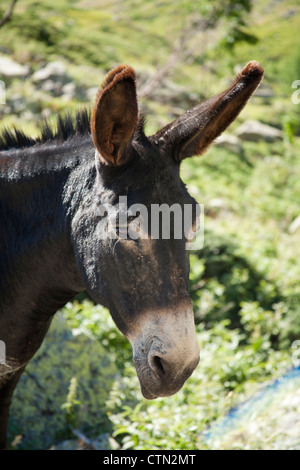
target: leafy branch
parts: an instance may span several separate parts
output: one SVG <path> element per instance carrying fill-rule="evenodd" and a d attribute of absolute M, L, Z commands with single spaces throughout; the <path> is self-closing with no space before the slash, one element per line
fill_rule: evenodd
<path fill-rule="evenodd" d="M 12 1 L 9 7 L 5 13 L 0 21 L 0 28 L 9 20 L 13 12 L 15 6 L 17 2 L 17 0 L 12 0 Z"/>

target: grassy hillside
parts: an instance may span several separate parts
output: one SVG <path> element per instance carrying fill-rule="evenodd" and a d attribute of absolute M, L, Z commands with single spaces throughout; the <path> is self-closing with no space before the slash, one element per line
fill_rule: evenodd
<path fill-rule="evenodd" d="M 147 129 L 150 133 L 205 97 L 224 89 L 240 67 L 253 58 L 265 67 L 265 78 L 262 86 L 229 130 L 231 134 L 247 119 L 256 119 L 283 131 L 282 139 L 269 143 L 264 140 L 240 142 L 240 150 L 234 151 L 214 146 L 202 157 L 189 159 L 182 164 L 182 176 L 193 196 L 205 206 L 205 241 L 203 249 L 191 254 L 191 292 L 197 325 L 197 333 L 202 351 L 200 365 L 183 389 L 174 397 L 147 402 L 141 396 L 131 357 L 130 347 L 117 330 L 104 309 L 86 300 L 67 305 L 63 312 L 72 327 L 80 328 L 101 341 L 118 366 L 120 377 L 113 386 L 106 410 L 111 432 L 122 448 L 147 449 L 189 449 L 208 448 L 201 434 L 208 425 L 261 386 L 292 367 L 292 342 L 300 337 L 300 229 L 295 222 L 300 215 L 300 159 L 299 154 L 300 132 L 300 106 L 292 103 L 292 82 L 300 79 L 300 59 L 298 33 L 300 26 L 300 7 L 297 1 L 254 0 L 252 10 L 245 19 L 244 32 L 257 39 L 251 43 L 240 42 L 230 47 L 230 30 L 225 20 L 219 22 L 217 27 L 206 32 L 196 29 L 182 45 L 191 52 L 176 64 L 150 96 L 140 99 L 148 114 Z M 42 116 L 54 116 L 57 111 L 93 103 L 94 95 L 87 90 L 98 86 L 108 70 L 119 63 L 128 63 L 136 68 L 140 88 L 167 62 L 190 18 L 186 2 L 161 1 L 117 0 L 46 1 L 20 0 L 10 22 L 0 30 L 0 53 L 31 69 L 26 80 L 7 79 L 7 105 L 0 109 L 2 125 L 16 124 L 31 133 L 36 133 Z M 43 90 L 30 78 L 36 71 L 53 60 L 64 64 L 71 81 L 79 89 L 70 100 Z M 90 436 L 98 435 L 103 429 L 90 429 Z M 246 443 L 251 448 L 257 448 L 255 441 Z M 238 435 L 234 446 L 239 446 Z"/>
<path fill-rule="evenodd" d="M 195 28 L 190 35 L 186 29 L 192 20 L 185 2 L 176 6 L 170 1 L 159 1 L 117 0 L 110 2 L 103 0 L 97 2 L 87 1 L 44 1 L 24 0 L 18 2 L 10 22 L 0 30 L 1 51 L 13 57 L 21 64 L 29 64 L 33 72 L 43 64 L 57 59 L 64 60 L 75 82 L 85 87 L 96 87 L 109 69 L 120 63 L 128 63 L 136 68 L 140 86 L 167 62 L 178 41 L 187 38 L 182 48 L 178 48 L 178 61 L 162 84 L 164 90 L 170 89 L 161 103 L 161 90 L 154 90 L 150 100 L 143 100 L 144 106 L 153 112 L 151 129 L 204 96 L 217 92 L 234 76 L 234 68 L 254 58 L 262 63 L 266 70 L 264 83 L 271 86 L 281 101 L 281 105 L 274 103 L 272 116 L 267 119 L 272 122 L 282 115 L 282 97 L 289 97 L 291 72 L 296 74 L 300 67 L 298 50 L 297 33 L 299 22 L 299 7 L 296 1 L 254 1 L 251 13 L 245 16 L 246 23 L 245 32 L 258 38 L 256 44 L 241 42 L 234 47 L 230 46 L 230 25 L 220 20 L 218 28 L 205 31 Z M 249 116 L 262 117 L 266 120 L 264 107 L 256 103 L 255 110 L 248 108 Z M 57 101 L 55 106 L 62 109 L 70 104 Z M 183 86 L 185 91 L 179 87 L 172 90 L 172 83 Z M 187 49 L 191 52 L 186 56 L 181 49 Z"/>

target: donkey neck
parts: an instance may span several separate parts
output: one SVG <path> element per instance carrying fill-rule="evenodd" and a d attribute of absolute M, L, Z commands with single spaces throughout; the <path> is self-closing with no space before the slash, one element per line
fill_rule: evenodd
<path fill-rule="evenodd" d="M 15 307 L 20 311 L 26 308 L 27 302 L 46 314 L 52 314 L 84 288 L 77 268 L 70 236 L 70 208 L 69 200 L 72 196 L 72 192 L 76 193 L 80 191 L 80 180 L 74 181 L 74 174 L 83 174 L 85 167 L 85 162 L 94 161 L 88 157 L 93 146 L 75 145 L 70 141 L 67 145 L 37 145 L 26 149 L 3 152 L 0 157 L 0 212 L 1 216 L 0 237 L 1 244 L 0 257 L 1 272 L 0 277 L 0 303 L 7 305 L 18 303 Z"/>

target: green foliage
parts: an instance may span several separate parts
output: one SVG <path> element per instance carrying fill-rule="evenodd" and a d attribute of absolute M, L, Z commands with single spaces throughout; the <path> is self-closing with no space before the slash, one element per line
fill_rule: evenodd
<path fill-rule="evenodd" d="M 210 19 L 213 25 L 221 18 L 231 19 L 233 18 L 245 24 L 245 15 L 251 11 L 252 4 L 252 0 L 229 0 L 219 1 L 221 0 L 202 1 L 198 0 L 194 1 L 188 0 L 184 0 L 181 4 L 181 6 L 186 12 L 194 15 L 198 13 L 198 14 Z"/>
<path fill-rule="evenodd" d="M 82 318 L 80 322 L 79 303 L 73 308 L 70 303 L 64 311 L 73 327 L 77 325 L 87 331 L 92 331 L 97 338 L 105 338 L 108 330 L 110 338 L 107 353 L 114 358 L 119 357 L 119 373 L 121 378 L 115 381 L 106 404 L 106 411 L 114 430 L 113 435 L 119 442 L 122 449 L 186 449 L 207 448 L 200 435 L 208 425 L 225 414 L 230 408 L 243 400 L 245 395 L 258 389 L 259 385 L 269 377 L 278 377 L 287 368 L 291 366 L 289 350 L 274 348 L 273 336 L 278 334 L 282 326 L 282 319 L 287 311 L 285 303 L 274 304 L 274 312 L 265 310 L 256 302 L 242 302 L 240 311 L 241 323 L 245 329 L 232 328 L 228 319 L 212 322 L 208 330 L 202 321 L 196 328 L 198 341 L 201 346 L 201 362 L 182 390 L 174 396 L 149 402 L 141 397 L 138 380 L 131 359 L 126 354 L 122 361 L 120 355 L 122 351 L 118 338 L 120 334 L 103 309 L 101 318 L 99 315 L 99 307 L 86 300 L 82 312 Z M 204 271 L 198 269 L 199 274 Z M 92 320 L 90 326 L 88 318 Z"/>
<path fill-rule="evenodd" d="M 199 253 L 191 255 L 191 295 L 195 309 L 196 321 L 203 321 L 209 326 L 216 321 L 224 319 L 230 319 L 232 327 L 242 326 L 240 322 L 240 310 L 242 302 L 259 300 L 259 303 L 265 308 L 271 307 L 273 303 L 279 300 L 280 296 L 279 292 L 275 284 L 267 283 L 266 282 L 264 273 L 258 271 L 244 253 L 240 253 L 237 245 L 230 241 L 219 236 L 216 237 L 213 233 L 207 231 L 205 247 Z M 203 267 L 200 272 L 198 267 L 195 267 L 199 265 Z"/>
<path fill-rule="evenodd" d="M 108 350 L 113 361 L 120 368 L 129 360 L 131 360 L 131 347 L 128 341 L 120 332 L 116 327 L 107 309 L 99 305 L 94 305 L 89 299 L 85 299 L 81 301 L 76 300 L 72 303 L 68 303 L 63 309 L 62 311 L 70 326 L 74 329 L 76 333 L 84 333 L 97 339 L 102 346 Z"/>
<path fill-rule="evenodd" d="M 66 402 L 60 406 L 63 411 L 64 409 L 67 424 L 70 429 L 71 430 L 76 428 L 78 424 L 78 408 L 80 404 L 80 401 L 76 399 L 77 393 L 77 377 L 72 377 L 70 381 L 69 389 Z"/>
<path fill-rule="evenodd" d="M 49 331 L 41 347 L 27 367 L 19 382 L 14 394 L 14 398 L 10 411 L 9 434 L 9 442 L 14 441 L 17 435 L 22 436 L 17 448 L 24 449 L 39 449 L 48 448 L 55 443 L 70 437 L 72 428 L 76 426 L 84 433 L 93 432 L 98 425 L 100 434 L 109 429 L 109 423 L 106 416 L 105 403 L 109 396 L 112 385 L 115 381 L 118 371 L 113 359 L 98 342 L 96 338 L 81 334 L 78 330 L 72 331 L 58 313 L 53 321 Z"/>
<path fill-rule="evenodd" d="M 289 357 L 287 353 L 274 351 L 265 339 L 258 344 L 255 328 L 250 334 L 249 341 L 245 344 L 245 336 L 237 330 L 228 329 L 228 321 L 224 320 L 215 324 L 209 331 L 197 326 L 197 333 L 198 339 L 201 346 L 201 365 L 195 371 L 182 390 L 172 397 L 148 402 L 141 398 L 137 382 L 134 378 L 134 370 L 125 366 L 123 384 L 117 383 L 112 391 L 111 400 L 107 402 L 110 418 L 115 428 L 114 437 L 118 439 L 123 449 L 202 449 L 207 447 L 202 438 L 202 434 L 210 423 L 224 415 L 230 408 L 242 400 L 246 391 L 258 389 L 260 383 L 268 377 L 279 375 L 289 364 Z M 126 401 L 131 398 L 131 405 Z M 124 394 L 124 383 L 127 387 Z M 264 325 L 264 320 L 259 319 Z"/>
<path fill-rule="evenodd" d="M 299 107 L 296 106 L 298 105 L 294 105 L 287 114 L 284 115 L 282 119 L 282 123 L 283 129 L 287 143 L 293 143 L 294 141 L 294 137 L 300 135 L 300 112 Z"/>
<path fill-rule="evenodd" d="M 176 9 L 171 1 L 159 2 L 155 0 L 144 2 L 133 0 L 126 2 L 110 2 L 100 1 L 94 6 L 85 7 L 84 2 L 53 1 L 47 0 L 40 2 L 33 0 L 24 0 L 16 8 L 3 37 L 2 46 L 14 51 L 25 60 L 30 56 L 35 60 L 47 60 L 49 55 L 58 55 L 78 64 L 92 64 L 108 69 L 112 63 L 121 62 L 125 60 L 143 62 L 148 69 L 150 64 L 164 63 L 177 40 L 185 29 L 189 32 L 193 27 L 196 34 L 198 30 L 213 29 L 222 19 L 225 38 L 229 31 L 231 39 L 234 43 L 240 40 L 252 40 L 252 36 L 246 30 L 242 33 L 241 26 L 246 29 L 246 16 L 251 9 L 251 0 L 201 1 L 192 2 L 188 1 L 176 3 Z M 198 50 L 196 54 L 202 56 L 207 52 Z M 26 43 L 26 53 L 19 47 Z"/>

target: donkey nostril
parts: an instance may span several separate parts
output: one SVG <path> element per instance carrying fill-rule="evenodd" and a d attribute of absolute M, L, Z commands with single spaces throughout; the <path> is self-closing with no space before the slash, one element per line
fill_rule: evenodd
<path fill-rule="evenodd" d="M 164 374 L 165 374 L 165 372 L 162 360 L 159 356 L 154 356 L 153 361 L 157 369 Z"/>
<path fill-rule="evenodd" d="M 149 364 L 152 369 L 160 375 L 165 375 L 165 370 L 163 365 L 163 361 L 159 356 L 155 355 L 149 357 Z"/>

